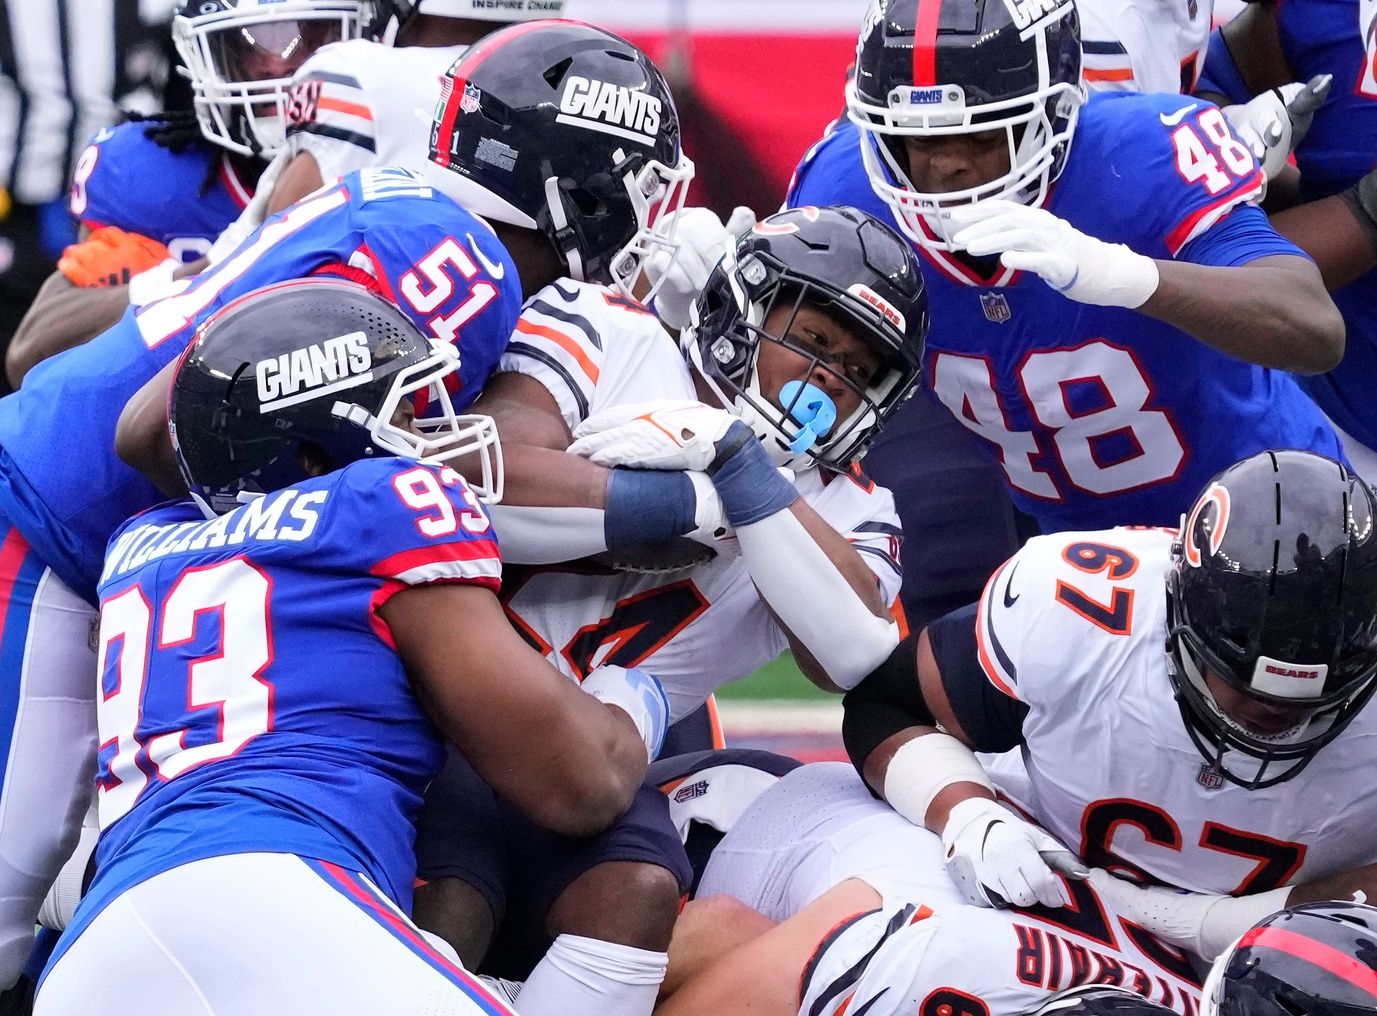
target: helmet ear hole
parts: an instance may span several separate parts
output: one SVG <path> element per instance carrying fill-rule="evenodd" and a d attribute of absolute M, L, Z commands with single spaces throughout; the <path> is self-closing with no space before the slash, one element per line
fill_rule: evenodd
<path fill-rule="evenodd" d="M 319 476 L 333 471 L 336 467 L 333 461 L 322 446 L 318 443 L 313 441 L 302 441 L 298 447 L 297 456 L 298 464 L 302 472 L 309 477 Z"/>
<path fill-rule="evenodd" d="M 596 195 L 581 187 L 572 187 L 565 191 L 566 195 L 582 215 L 591 216 L 602 214 L 603 210 L 603 205 Z"/>

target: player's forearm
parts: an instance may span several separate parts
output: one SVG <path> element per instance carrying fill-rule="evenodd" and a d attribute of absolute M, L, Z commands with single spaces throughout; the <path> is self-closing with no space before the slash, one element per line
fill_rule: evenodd
<path fill-rule="evenodd" d="M 899 642 L 898 629 L 885 610 L 876 579 L 855 549 L 800 497 L 786 510 L 735 530 L 742 557 L 761 596 L 795 644 L 831 684 L 842 690 L 853 687 L 888 655 Z"/>
<path fill-rule="evenodd" d="M 1342 197 L 1337 195 L 1276 213 L 1270 219 L 1276 230 L 1314 258 L 1327 288 L 1333 290 L 1343 287 L 1377 266 L 1377 239 L 1359 223 L 1352 209 Z"/>
<path fill-rule="evenodd" d="M 59 272 L 55 272 L 44 284 L 16 331 L 6 352 L 5 367 L 11 386 L 18 388 L 27 372 L 44 360 L 58 353 L 89 341 L 118 322 L 129 306 L 127 286 L 92 288 L 77 288 Z"/>
<path fill-rule="evenodd" d="M 1161 284 L 1139 310 L 1175 326 L 1216 349 L 1245 362 L 1306 374 L 1329 371 L 1342 359 L 1345 335 L 1343 319 L 1326 292 L 1318 269 L 1305 258 L 1281 255 L 1267 257 L 1233 269 L 1172 261 L 1157 261 Z"/>
<path fill-rule="evenodd" d="M 1286 901 L 1288 906 L 1295 906 L 1305 903 L 1332 900 L 1355 900 L 1370 903 L 1377 900 L 1377 863 L 1358 867 L 1330 876 L 1310 880 L 1298 884 L 1293 888 Z"/>

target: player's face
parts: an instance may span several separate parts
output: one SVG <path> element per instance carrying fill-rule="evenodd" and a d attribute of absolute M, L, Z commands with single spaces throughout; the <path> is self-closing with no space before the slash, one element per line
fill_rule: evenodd
<path fill-rule="evenodd" d="M 867 388 L 882 366 L 880 358 L 846 326 L 818 308 L 803 303 L 794 314 L 794 304 L 787 301 L 774 307 L 764 322 L 764 329 L 815 355 L 861 389 Z M 782 387 L 791 380 L 807 381 L 824 391 L 835 402 L 838 420 L 846 420 L 860 405 L 860 395 L 832 372 L 821 368 L 808 357 L 777 342 L 761 341 L 757 365 L 760 389 L 776 406 L 782 408 L 779 397 Z"/>
<path fill-rule="evenodd" d="M 1206 672 L 1205 681 L 1219 708 L 1227 717 L 1256 735 L 1267 737 L 1283 734 L 1303 724 L 1309 717 L 1309 711 L 1300 707 L 1281 707 L 1258 701 L 1247 696 L 1213 673 Z"/>
<path fill-rule="evenodd" d="M 904 138 L 910 181 L 916 191 L 932 194 L 954 192 L 976 187 L 994 180 L 1010 172 L 1009 149 L 1006 132 L 1001 129 L 970 134 Z"/>

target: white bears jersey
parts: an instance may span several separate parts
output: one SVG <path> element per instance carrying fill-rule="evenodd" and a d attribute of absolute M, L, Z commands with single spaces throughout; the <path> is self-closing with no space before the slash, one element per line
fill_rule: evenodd
<path fill-rule="evenodd" d="M 946 872 L 940 839 L 873 798 L 850 764 L 821 763 L 799 767 L 759 795 L 714 850 L 698 890 L 698 897 L 729 893 L 775 920 L 786 920 L 842 881 L 855 878 L 873 887 L 883 900 L 881 908 L 845 920 L 821 941 L 801 977 L 801 1016 L 840 1016 L 844 1012 L 881 1016 L 1015 1016 L 1031 1011 L 1054 991 L 1092 982 L 1124 985 L 1187 1016 L 1198 1012 L 1199 983 L 1181 955 L 1127 925 L 1084 882 L 1069 882 L 1074 906 L 1056 911 L 1039 908 L 996 910 L 969 906 Z"/>
<path fill-rule="evenodd" d="M 1076 5 L 1081 18 L 1084 74 L 1087 85 L 1096 91 L 1191 92 L 1204 62 L 1213 20 L 1213 0 L 1082 0 Z"/>
<path fill-rule="evenodd" d="M 678 720 L 702 704 L 715 688 L 745 676 L 789 648 L 786 637 L 759 596 L 743 561 L 723 554 L 694 568 L 646 575 L 591 568 L 585 563 L 521 571 L 513 568 L 504 579 L 503 598 L 516 626 L 560 670 L 577 681 L 605 663 L 646 669 L 662 682 L 671 702 L 671 720 Z M 668 398 L 697 398 L 688 368 L 677 347 L 652 313 L 606 288 L 564 280 L 544 289 L 527 303 L 498 369 L 532 376 L 551 392 L 570 431 L 591 414 L 616 405 Z M 886 603 L 897 597 L 900 581 L 898 558 L 899 523 L 890 493 L 859 474 L 825 476 L 813 468 L 796 476 L 798 491 L 827 522 L 851 541 L 875 573 Z"/>
<path fill-rule="evenodd" d="M 1255 893 L 1377 861 L 1377 841 L 1365 831 L 1377 828 L 1377 795 L 1369 794 L 1371 759 L 1377 756 L 1377 709 L 1369 707 L 1297 777 L 1267 789 L 1248 790 L 1228 782 L 1206 764 L 1190 737 L 1175 698 L 1168 670 L 1165 584 L 1174 532 L 1165 529 L 1119 528 L 1091 533 L 1061 533 L 1032 539 L 991 578 L 981 598 L 976 623 L 979 661 L 987 677 L 999 690 L 1025 704 L 1022 755 L 1028 778 L 1027 805 L 1039 822 L 1092 866 L 1138 870 L 1163 883 L 1194 891 L 1239 894 Z M 1235 771 L 1249 762 L 1230 758 Z"/>
<path fill-rule="evenodd" d="M 294 76 L 288 104 L 287 146 L 292 155 L 305 151 L 313 154 L 325 184 L 359 169 L 379 165 L 421 168 L 427 163 L 431 124 L 440 97 L 440 79 L 468 47 L 460 46 L 436 48 L 414 47 L 395 48 L 364 40 L 352 40 L 323 46 L 304 63 Z"/>

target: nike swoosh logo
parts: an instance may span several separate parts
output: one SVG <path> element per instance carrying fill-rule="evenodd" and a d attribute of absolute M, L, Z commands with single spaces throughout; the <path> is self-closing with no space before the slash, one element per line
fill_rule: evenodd
<path fill-rule="evenodd" d="M 466 234 L 469 244 L 475 255 L 489 275 L 495 280 L 501 281 L 505 275 L 505 265 L 500 263 L 494 263 L 487 258 L 471 233 Z"/>
<path fill-rule="evenodd" d="M 1198 103 L 1192 103 L 1178 110 L 1171 114 L 1159 114 L 1159 118 L 1163 125 L 1170 127 L 1176 126 L 1181 122 L 1185 115 L 1198 108 Z"/>
<path fill-rule="evenodd" d="M 1017 595 L 1012 595 L 1010 593 L 1013 576 L 1021 562 L 1017 562 L 1010 571 L 1008 579 L 1006 582 L 1003 597 L 1003 604 L 1005 608 L 1011 608 L 1020 597 Z"/>

